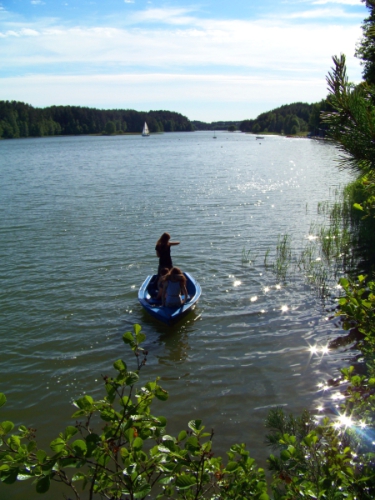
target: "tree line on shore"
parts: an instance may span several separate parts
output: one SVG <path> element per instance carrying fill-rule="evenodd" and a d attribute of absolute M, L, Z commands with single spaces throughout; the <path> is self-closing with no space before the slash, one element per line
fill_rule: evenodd
<path fill-rule="evenodd" d="M 330 110 L 329 100 L 325 99 L 319 103 L 311 104 L 299 102 L 282 106 L 261 114 L 255 119 L 248 119 L 241 121 L 217 121 L 209 123 L 195 120 L 191 121 L 180 113 L 161 110 L 157 111 L 141 112 L 133 110 L 101 110 L 94 108 L 75 106 L 53 106 L 45 108 L 37 108 L 19 101 L 0 101 L 0 138 L 41 137 L 46 136 L 61 135 L 105 134 L 140 133 L 146 121 L 151 133 L 164 132 L 176 132 L 200 130 L 226 130 L 233 131 L 238 130 L 249 133 L 271 133 L 291 135 L 302 134 L 309 132 L 313 135 L 324 135 L 327 128 L 320 116 L 322 111 Z"/>
<path fill-rule="evenodd" d="M 164 110 L 144 112 L 132 110 L 102 110 L 94 108 L 74 106 L 53 106 L 45 108 L 37 108 L 19 101 L 0 101 L 0 138 L 41 137 L 55 135 L 70 135 L 116 133 L 141 133 L 145 120 L 151 132 L 193 131 L 193 126 L 188 118 L 179 113 Z"/>

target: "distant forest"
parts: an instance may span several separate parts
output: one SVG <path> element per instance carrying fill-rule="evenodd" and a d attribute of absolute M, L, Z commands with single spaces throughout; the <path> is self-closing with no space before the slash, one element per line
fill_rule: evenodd
<path fill-rule="evenodd" d="M 195 130 L 238 130 L 245 132 L 257 134 L 262 133 L 273 133 L 289 135 L 296 135 L 308 132 L 312 135 L 317 135 L 324 136 L 326 125 L 321 122 L 320 115 L 321 111 L 325 111 L 330 109 L 327 101 L 323 99 L 320 103 L 310 104 L 299 102 L 282 106 L 273 110 L 261 114 L 255 119 L 248 119 L 241 122 L 231 121 L 220 121 L 208 123 L 197 121 L 192 121 Z"/>
<path fill-rule="evenodd" d="M 321 122 L 320 113 L 330 109 L 328 101 L 323 99 L 320 103 L 310 104 L 300 102 L 282 106 L 273 110 L 261 114 L 255 119 L 249 119 L 241 121 L 219 121 L 208 123 L 200 121 L 191 121 L 180 113 L 161 110 L 157 111 L 141 112 L 133 110 L 101 110 L 93 108 L 73 106 L 53 106 L 45 108 L 36 108 L 23 102 L 13 101 L 0 101 L 0 138 L 38 137 L 56 135 L 65 135 L 129 133 L 141 133 L 144 122 L 147 122 L 150 132 L 175 132 L 201 130 L 238 130 L 255 134 L 264 133 L 273 133 L 289 135 L 304 134 L 309 131 L 311 135 L 324 136 L 326 125 Z"/>
<path fill-rule="evenodd" d="M 324 136 L 326 125 L 321 122 L 320 113 L 329 109 L 329 103 L 323 99 L 320 103 L 310 104 L 299 102 L 282 106 L 273 110 L 261 114 L 255 119 L 244 120 L 240 123 L 239 128 L 242 132 L 251 132 L 256 134 L 261 133 L 273 133 L 289 135 L 294 135 L 309 132 L 313 135 L 319 135 Z"/>
<path fill-rule="evenodd" d="M 241 122 L 239 121 L 219 121 L 208 123 L 200 121 L 193 120 L 192 123 L 194 127 L 195 130 L 227 130 L 232 126 L 234 126 L 237 130 L 239 127 Z"/>
<path fill-rule="evenodd" d="M 73 106 L 53 106 L 45 108 L 36 108 L 23 102 L 13 101 L 0 101 L 0 138 L 38 137 L 56 135 L 73 135 L 128 132 L 141 134 L 145 120 L 151 132 L 193 131 L 194 127 L 188 118 L 176 112 L 162 111 L 139 112 L 134 110 L 101 110 L 93 108 Z"/>

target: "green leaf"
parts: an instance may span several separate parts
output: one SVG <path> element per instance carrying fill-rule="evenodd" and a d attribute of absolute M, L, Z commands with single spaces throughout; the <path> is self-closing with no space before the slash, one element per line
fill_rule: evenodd
<path fill-rule="evenodd" d="M 195 485 L 196 484 L 196 480 L 194 476 L 189 475 L 185 474 L 182 474 L 176 477 L 176 486 L 180 489 L 184 490 L 189 488 Z"/>
<path fill-rule="evenodd" d="M 5 394 L 1 393 L 0 394 L 0 407 L 1 407 L 5 404 L 7 400 Z"/>
<path fill-rule="evenodd" d="M 20 446 L 21 442 L 20 437 L 16 435 L 11 435 L 7 441 L 10 446 L 14 449 L 18 449 Z"/>
<path fill-rule="evenodd" d="M 185 444 L 185 448 L 188 450 L 193 452 L 199 450 L 199 445 L 198 441 L 196 437 L 192 436 L 193 437 L 188 438 Z"/>
<path fill-rule="evenodd" d="M 94 402 L 93 398 L 90 396 L 86 395 L 81 398 L 75 401 L 75 403 L 77 406 L 79 408 L 83 410 L 90 410 Z"/>
<path fill-rule="evenodd" d="M 127 376 L 125 381 L 127 385 L 132 385 L 138 381 L 139 377 L 137 373 L 133 372 L 128 372 Z"/>
<path fill-rule="evenodd" d="M 265 493 L 263 493 L 259 496 L 259 500 L 270 500 L 270 498 L 268 494 L 264 492 Z M 313 496 L 312 494 L 311 496 Z"/>
<path fill-rule="evenodd" d="M 139 450 L 142 449 L 143 444 L 143 440 L 139 437 L 137 437 L 134 441 L 132 445 L 135 450 Z"/>
<path fill-rule="evenodd" d="M 105 384 L 105 388 L 107 393 L 107 398 L 110 403 L 112 403 L 114 400 L 116 396 L 116 391 L 113 385 L 111 384 Z"/>
<path fill-rule="evenodd" d="M 354 207 L 355 209 L 363 211 L 363 209 L 362 205 L 358 204 L 359 203 L 354 203 L 353 205 L 353 209 Z"/>
<path fill-rule="evenodd" d="M 158 447 L 157 447 L 159 452 L 164 453 L 170 453 L 171 450 L 166 446 L 162 445 L 158 445 Z"/>
<path fill-rule="evenodd" d="M 37 448 L 37 444 L 34 440 L 30 441 L 27 445 L 27 451 L 30 453 L 36 449 Z"/>
<path fill-rule="evenodd" d="M 97 448 L 101 440 L 98 434 L 92 433 L 86 437 L 86 441 L 87 451 L 86 455 L 89 456 L 91 455 L 93 451 Z"/>
<path fill-rule="evenodd" d="M 202 420 L 192 420 L 188 423 L 188 427 L 195 432 L 199 430 L 201 426 L 202 422 Z"/>
<path fill-rule="evenodd" d="M 6 484 L 12 484 L 16 482 L 19 471 L 19 469 L 17 468 L 12 468 L 14 469 L 10 469 L 8 472 L 4 471 L 4 475 L 2 472 L 1 477 L 1 481 Z"/>
<path fill-rule="evenodd" d="M 158 386 L 155 391 L 155 397 L 160 400 L 162 401 L 166 401 L 168 398 L 169 397 L 168 392 L 163 389 L 159 386 Z"/>
<path fill-rule="evenodd" d="M 143 498 L 147 496 L 151 491 L 151 485 L 147 484 L 144 484 L 134 492 L 134 498 Z"/>
<path fill-rule="evenodd" d="M 146 335 L 142 333 L 138 333 L 136 336 L 136 340 L 138 344 L 141 344 L 146 339 Z"/>
<path fill-rule="evenodd" d="M 47 456 L 46 452 L 43 450 L 38 450 L 36 454 L 36 455 L 38 462 L 38 463 L 42 464 L 44 463 Z"/>
<path fill-rule="evenodd" d="M 164 477 L 158 481 L 159 484 L 166 485 L 170 484 L 172 482 L 173 478 L 174 477 L 170 476 L 168 477 Z"/>
<path fill-rule="evenodd" d="M 180 432 L 178 436 L 178 440 L 179 442 L 184 440 L 187 436 L 187 432 L 184 430 Z"/>
<path fill-rule="evenodd" d="M 72 426 L 67 426 L 69 427 L 66 427 L 64 435 L 65 440 L 68 440 L 78 432 L 78 430 L 76 427 Z"/>
<path fill-rule="evenodd" d="M 232 462 L 234 461 L 230 462 L 229 462 L 225 468 L 226 471 L 229 472 L 233 472 L 233 471 L 238 469 L 239 465 L 239 463 L 237 462 Z"/>
<path fill-rule="evenodd" d="M 61 438 L 57 438 L 50 443 L 50 448 L 56 453 L 58 453 L 62 451 L 65 447 L 65 441 Z"/>
<path fill-rule="evenodd" d="M 133 344 L 134 342 L 134 338 L 132 333 L 130 332 L 126 332 L 125 334 L 124 332 L 123 339 L 124 343 L 129 344 Z"/>
<path fill-rule="evenodd" d="M 124 407 L 128 406 L 132 406 L 132 402 L 130 398 L 127 396 L 125 396 L 120 399 L 119 404 Z"/>
<path fill-rule="evenodd" d="M 72 478 L 72 480 L 73 482 L 81 480 L 85 480 L 86 477 L 85 474 L 81 473 L 82 472 L 77 472 L 77 474 L 76 472 Z"/>
<path fill-rule="evenodd" d="M 134 330 L 135 335 L 137 336 L 141 331 L 141 326 L 138 324 L 134 324 L 133 328 Z"/>
<path fill-rule="evenodd" d="M 12 431 L 14 427 L 14 426 L 13 422 L 7 421 L 5 421 L 0 423 L 0 436 L 3 435 L 4 435 Z"/>
<path fill-rule="evenodd" d="M 49 490 L 50 486 L 50 476 L 43 476 L 42 478 L 37 481 L 36 488 L 36 492 L 41 494 L 45 493 Z"/>
<path fill-rule="evenodd" d="M 212 442 L 210 441 L 205 442 L 202 446 L 202 451 L 206 452 L 210 452 L 212 447 Z"/>
<path fill-rule="evenodd" d="M 72 447 L 77 455 L 80 456 L 84 455 L 87 451 L 87 449 L 86 442 L 83 440 L 77 440 L 72 443 Z"/>
<path fill-rule="evenodd" d="M 115 362 L 114 363 L 113 365 L 115 369 L 121 372 L 125 371 L 126 373 L 127 368 L 126 364 L 120 359 Z"/>
<path fill-rule="evenodd" d="M 341 278 L 339 281 L 340 284 L 344 289 L 348 287 L 349 283 L 349 281 L 345 278 Z"/>
<path fill-rule="evenodd" d="M 154 423 L 156 426 L 161 427 L 165 427 L 167 423 L 167 419 L 165 417 L 161 416 L 157 417 L 156 416 L 156 421 Z"/>

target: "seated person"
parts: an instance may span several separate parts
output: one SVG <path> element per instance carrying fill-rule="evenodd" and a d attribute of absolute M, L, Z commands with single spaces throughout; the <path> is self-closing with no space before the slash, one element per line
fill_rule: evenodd
<path fill-rule="evenodd" d="M 164 277 L 163 284 L 162 298 L 163 304 L 167 307 L 178 307 L 185 303 L 188 299 L 188 295 L 186 285 L 186 278 L 180 269 L 174 266 Z M 181 295 L 184 295 L 184 299 L 182 299 Z"/>
<path fill-rule="evenodd" d="M 169 269 L 167 268 L 162 268 L 160 271 L 160 275 L 158 276 L 157 287 L 157 292 L 158 292 L 155 298 L 157 300 L 162 300 L 163 288 L 165 277 L 169 272 Z"/>

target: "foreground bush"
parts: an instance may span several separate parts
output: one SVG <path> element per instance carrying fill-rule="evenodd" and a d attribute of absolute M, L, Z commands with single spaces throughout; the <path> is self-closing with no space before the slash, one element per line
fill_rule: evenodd
<path fill-rule="evenodd" d="M 118 374 L 114 377 L 104 377 L 105 393 L 103 399 L 95 400 L 87 394 L 74 402 L 77 409 L 71 418 L 84 420 L 73 426 L 69 426 L 50 443 L 51 452 L 39 449 L 32 429 L 22 426 L 14 433 L 14 423 L 7 421 L 0 423 L 0 480 L 8 485 L 20 480 L 31 479 L 38 493 L 46 493 L 55 481 L 69 486 L 75 498 L 142 499 L 151 494 L 153 498 L 172 498 L 195 499 L 204 497 L 230 499 L 247 497 L 262 500 L 268 500 L 264 471 L 256 466 L 243 445 L 233 445 L 228 454 L 228 460 L 225 465 L 220 457 L 214 457 L 212 450 L 213 432 L 207 433 L 200 419 L 188 422 L 188 430 L 182 430 L 176 438 L 167 434 L 165 417 L 151 415 L 151 403 L 154 398 L 164 401 L 168 399 L 168 394 L 159 384 L 157 380 L 136 388 L 140 370 L 145 363 L 147 354 L 140 345 L 146 339 L 139 325 L 134 325 L 134 333 L 126 332 L 122 339 L 134 352 L 138 365 L 136 371 L 130 371 L 124 361 L 118 360 L 113 364 Z M 0 393 L 0 407 L 6 402 L 5 394 Z"/>
<path fill-rule="evenodd" d="M 270 412 L 266 424 L 269 431 L 266 442 L 277 450 L 278 456 L 270 455 L 268 462 L 272 475 L 267 486 L 264 470 L 257 466 L 243 445 L 234 445 L 230 448 L 226 462 L 213 454 L 213 432 L 207 433 L 200 420 L 193 420 L 175 437 L 167 434 L 166 418 L 151 414 L 151 404 L 154 398 L 166 401 L 169 394 L 159 385 L 158 380 L 139 386 L 139 375 L 148 354 L 141 346 L 145 338 L 139 325 L 134 325 L 134 332 L 124 333 L 123 340 L 133 351 L 137 365 L 135 371 L 129 370 L 125 362 L 120 359 L 113 364 L 118 375 L 104 378 L 105 396 L 97 401 L 86 395 L 75 401 L 76 411 L 72 416 L 76 425 L 69 426 L 50 443 L 50 451 L 40 449 L 35 439 L 35 430 L 22 426 L 15 430 L 13 422 L 5 421 L 0 423 L 0 478 L 3 489 L 19 480 L 29 480 L 38 493 L 45 493 L 56 483 L 63 483 L 77 500 L 98 498 L 116 500 L 152 498 L 213 499 L 251 499 L 268 500 L 271 491 L 273 499 L 369 499 L 375 497 L 374 446 L 362 439 L 355 431 L 355 425 L 346 415 L 344 407 L 338 421 L 330 421 L 327 417 L 318 422 L 306 410 L 300 418 L 286 416 L 280 408 Z M 357 379 L 352 369 L 342 371 L 350 384 L 348 388 L 348 403 L 352 408 L 364 404 L 367 424 L 361 426 L 362 435 L 373 428 L 374 402 L 372 391 L 374 380 L 370 377 Z M 375 299 L 368 290 L 362 279 L 359 286 L 343 282 L 347 295 L 340 301 L 348 327 L 359 318 L 368 325 L 369 304 Z M 0 407 L 6 403 L 6 396 L 0 392 Z M 364 402 L 363 389 L 371 393 Z M 357 308 L 365 308 L 365 314 Z"/>

